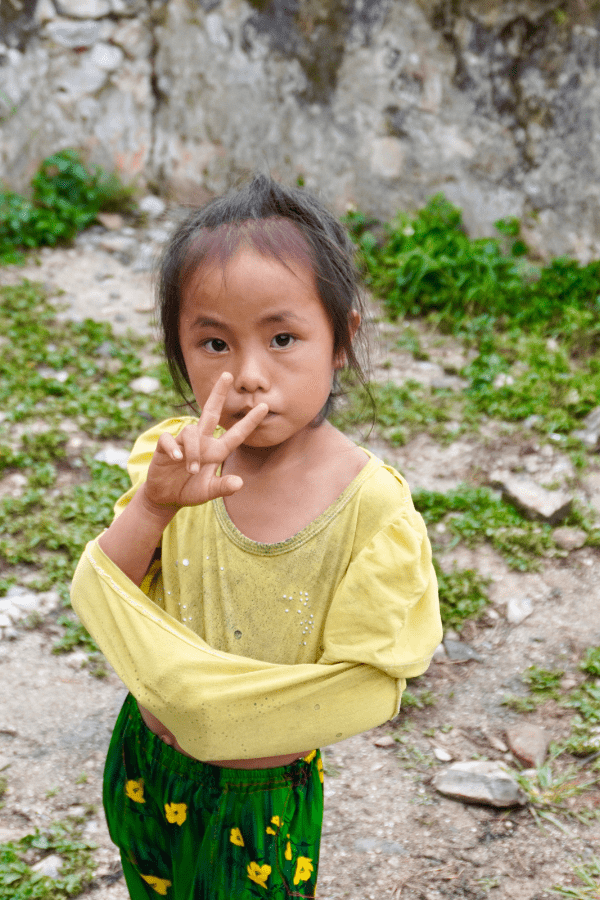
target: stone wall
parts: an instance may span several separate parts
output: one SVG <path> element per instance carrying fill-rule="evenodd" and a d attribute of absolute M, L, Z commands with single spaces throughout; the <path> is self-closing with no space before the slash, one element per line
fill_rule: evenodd
<path fill-rule="evenodd" d="M 463 0 L 107 0 L 0 0 L 0 172 L 9 186 L 22 190 L 44 156 L 67 145 L 81 148 L 89 159 L 184 202 L 195 202 L 224 189 L 245 172 L 268 167 L 276 176 L 320 190 L 340 212 L 352 204 L 387 219 L 399 208 L 416 208 L 439 190 L 461 207 L 472 233 L 490 233 L 497 218 L 516 215 L 526 221 L 529 240 L 542 254 L 570 252 L 584 260 L 600 255 L 600 8 L 592 0 Z"/>

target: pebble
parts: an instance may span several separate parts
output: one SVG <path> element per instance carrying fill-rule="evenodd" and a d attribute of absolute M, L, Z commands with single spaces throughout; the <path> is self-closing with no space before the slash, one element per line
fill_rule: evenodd
<path fill-rule="evenodd" d="M 49 878 L 56 879 L 60 876 L 60 872 L 64 862 L 62 858 L 55 854 L 51 855 L 46 857 L 31 867 L 33 872 L 34 871 Z"/>
<path fill-rule="evenodd" d="M 166 210 L 166 204 L 160 197 L 153 195 L 148 195 L 139 201 L 139 209 L 151 218 L 157 218 L 164 214 Z"/>
<path fill-rule="evenodd" d="M 559 548 L 568 551 L 572 551 L 583 547 L 587 539 L 587 533 L 581 529 L 566 527 L 555 528 L 551 535 Z"/>
<path fill-rule="evenodd" d="M 526 597 L 512 597 L 507 601 L 506 612 L 506 618 L 510 624 L 519 625 L 529 616 L 533 613 L 533 604 L 531 598 Z"/>
<path fill-rule="evenodd" d="M 154 393 L 160 389 L 161 385 L 160 381 L 156 378 L 151 376 L 140 376 L 140 377 L 132 381 L 129 386 L 135 392 L 149 395 L 150 394 Z"/>
<path fill-rule="evenodd" d="M 107 444 L 99 451 L 94 455 L 94 460 L 105 463 L 109 465 L 114 465 L 126 469 L 130 454 L 130 450 Z"/>
<path fill-rule="evenodd" d="M 451 753 L 444 749 L 438 747 L 434 747 L 433 750 L 434 755 L 439 761 L 446 762 L 450 762 L 453 758 Z"/>
<path fill-rule="evenodd" d="M 583 421 L 584 428 L 573 432 L 573 436 L 582 441 L 588 450 L 595 450 L 598 446 L 600 442 L 600 405 L 591 411 Z"/>
<path fill-rule="evenodd" d="M 445 638 L 444 645 L 448 658 L 453 661 L 458 662 L 472 661 L 483 662 L 484 658 L 472 648 L 469 644 L 456 640 Z"/>
<path fill-rule="evenodd" d="M 387 748 L 395 746 L 396 742 L 393 737 L 389 735 L 385 735 L 374 740 L 373 742 L 374 746 L 382 748 Z"/>
<path fill-rule="evenodd" d="M 355 840 L 354 849 L 359 852 L 378 852 L 384 855 L 407 855 L 408 851 L 402 845 L 397 842 L 368 837 Z"/>
<path fill-rule="evenodd" d="M 526 804 L 527 800 L 526 795 L 506 766 L 501 763 L 480 760 L 457 762 L 447 768 L 433 778 L 433 785 L 440 793 L 466 802 L 479 803 L 498 808 L 505 808 Z"/>
<path fill-rule="evenodd" d="M 13 626 L 34 612 L 44 616 L 60 605 L 60 597 L 57 591 L 51 591 L 36 593 L 17 585 L 13 585 L 8 590 L 6 595 L 0 599 L 0 640 L 12 640 L 18 637 L 18 633 Z"/>
<path fill-rule="evenodd" d="M 550 739 L 548 733 L 540 727 L 531 723 L 514 725 L 506 730 L 506 736 L 511 752 L 520 762 L 529 767 L 537 768 L 543 763 L 547 753 Z"/>

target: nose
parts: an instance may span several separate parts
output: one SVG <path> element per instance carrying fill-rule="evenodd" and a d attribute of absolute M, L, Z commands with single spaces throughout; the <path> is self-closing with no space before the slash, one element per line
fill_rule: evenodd
<path fill-rule="evenodd" d="M 239 393 L 246 393 L 253 394 L 258 391 L 265 392 L 269 390 L 270 382 L 266 360 L 263 359 L 259 351 L 247 351 L 241 356 L 237 370 L 234 374 L 234 388 Z"/>

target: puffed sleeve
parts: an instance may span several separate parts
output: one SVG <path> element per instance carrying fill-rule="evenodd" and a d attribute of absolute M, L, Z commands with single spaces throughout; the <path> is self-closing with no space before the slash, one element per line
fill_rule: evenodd
<path fill-rule="evenodd" d="M 401 514 L 381 528 L 352 561 L 334 596 L 324 631 L 324 652 L 319 662 L 329 664 L 345 660 L 372 666 L 395 678 L 415 677 L 426 670 L 442 637 L 436 578 L 430 545 L 422 518 L 408 497 Z"/>

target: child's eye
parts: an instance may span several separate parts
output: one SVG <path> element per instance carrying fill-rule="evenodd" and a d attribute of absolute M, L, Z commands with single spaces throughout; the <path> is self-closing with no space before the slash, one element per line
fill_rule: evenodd
<path fill-rule="evenodd" d="M 285 348 L 291 345 L 296 339 L 290 334 L 286 333 L 282 333 L 275 336 L 272 340 L 271 345 L 280 348 Z"/>
<path fill-rule="evenodd" d="M 203 342 L 203 347 L 207 349 L 209 352 L 216 353 L 221 353 L 228 349 L 226 342 L 221 339 L 214 338 Z"/>

